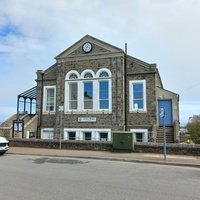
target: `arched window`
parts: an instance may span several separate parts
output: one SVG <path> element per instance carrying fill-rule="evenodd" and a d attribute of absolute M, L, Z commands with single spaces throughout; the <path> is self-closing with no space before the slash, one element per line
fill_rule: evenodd
<path fill-rule="evenodd" d="M 68 80 L 79 79 L 80 75 L 79 74 L 76 70 L 73 70 L 69 71 L 66 75 L 65 80 Z"/>
<path fill-rule="evenodd" d="M 93 77 L 92 73 L 88 72 L 86 72 L 84 76 L 84 78 L 93 78 Z"/>
<path fill-rule="evenodd" d="M 109 74 L 105 71 L 101 71 L 103 72 L 100 72 L 99 76 L 100 78 L 109 77 Z"/>
<path fill-rule="evenodd" d="M 67 105 L 67 110 L 77 110 L 78 108 L 78 83 L 79 73 L 77 71 L 73 70 L 69 72 L 68 72 L 66 76 L 66 90 L 67 102 L 66 107 Z"/>
<path fill-rule="evenodd" d="M 73 73 L 71 73 L 69 77 L 69 79 L 77 79 L 78 78 L 77 74 Z"/>
<path fill-rule="evenodd" d="M 98 70 L 96 74 L 92 70 L 88 69 L 83 71 L 80 75 L 77 71 L 73 70 L 67 73 L 66 78 L 66 87 L 65 92 L 66 92 L 65 96 L 66 100 L 65 106 L 66 104 L 66 111 L 72 112 L 87 112 L 88 110 L 95 111 L 111 111 L 112 96 L 111 92 L 112 92 L 111 74 L 110 70 L 105 68 L 100 68 L 102 69 Z"/>
<path fill-rule="evenodd" d="M 97 73 L 97 77 L 99 78 L 98 85 L 98 104 L 99 110 L 111 110 L 111 95 L 112 97 L 111 90 L 111 74 L 110 70 L 106 68 L 101 68 Z"/>

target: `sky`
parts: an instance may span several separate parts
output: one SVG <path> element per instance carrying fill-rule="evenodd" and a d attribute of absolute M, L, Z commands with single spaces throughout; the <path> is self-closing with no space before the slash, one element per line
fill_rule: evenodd
<path fill-rule="evenodd" d="M 22 0 L 0 0 L 0 110 L 0 121 L 3 121 L 12 115 L 16 113 L 17 95 L 35 86 L 36 71 L 46 69 L 55 63 L 55 57 L 83 37 L 88 34 L 99 39 L 118 47 L 124 50 L 124 44 L 128 43 L 128 54 L 148 63 L 156 63 L 165 89 L 172 91 L 180 95 L 180 120 L 181 124 L 187 123 L 189 117 L 200 114 L 200 68 L 199 64 L 200 50 L 200 0 L 96 0 L 36 0 L 32 1 Z"/>

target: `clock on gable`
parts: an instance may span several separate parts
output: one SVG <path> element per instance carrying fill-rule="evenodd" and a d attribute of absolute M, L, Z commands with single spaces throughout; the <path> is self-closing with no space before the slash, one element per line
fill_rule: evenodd
<path fill-rule="evenodd" d="M 85 53 L 89 53 L 92 49 L 92 44 L 89 42 L 87 42 L 83 44 L 83 50 Z"/>

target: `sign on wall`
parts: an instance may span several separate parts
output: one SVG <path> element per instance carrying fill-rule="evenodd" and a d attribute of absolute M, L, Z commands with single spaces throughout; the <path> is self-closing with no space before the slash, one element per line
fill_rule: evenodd
<path fill-rule="evenodd" d="M 78 117 L 78 122 L 96 122 L 96 117 Z"/>

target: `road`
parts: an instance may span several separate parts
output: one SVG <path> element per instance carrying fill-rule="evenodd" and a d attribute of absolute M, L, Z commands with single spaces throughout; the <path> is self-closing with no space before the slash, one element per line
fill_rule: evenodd
<path fill-rule="evenodd" d="M 200 192 L 199 188 L 200 182 L 200 169 L 196 168 L 192 168 L 149 164 L 112 161 L 67 158 L 59 157 L 47 157 L 24 155 L 18 155 L 6 154 L 0 157 L 0 191 L 1 199 L 8 200 L 83 200 L 153 200 L 157 199 L 168 200 L 186 200 L 190 199 L 195 200 L 200 199 Z"/>

